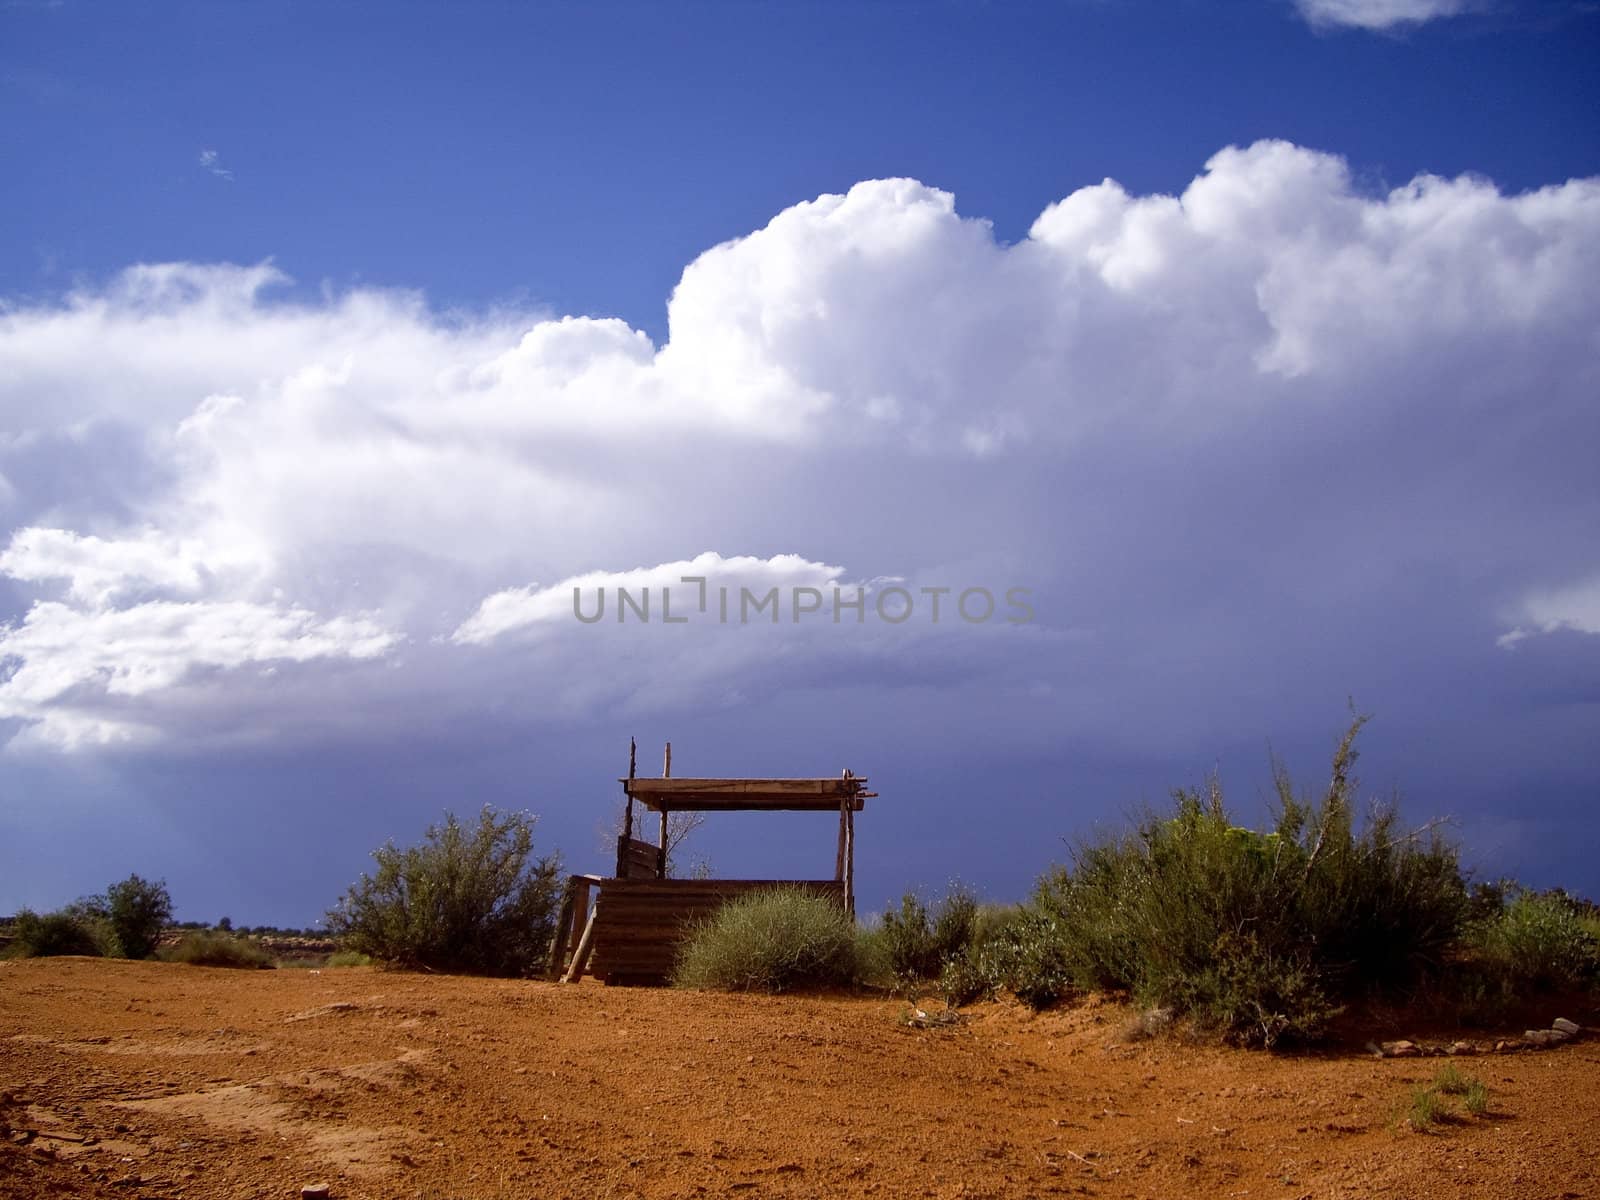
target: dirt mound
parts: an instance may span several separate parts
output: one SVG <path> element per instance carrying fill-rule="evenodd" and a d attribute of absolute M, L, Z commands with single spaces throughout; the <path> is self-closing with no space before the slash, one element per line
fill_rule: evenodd
<path fill-rule="evenodd" d="M 1542 1052 L 1461 1060 L 1490 1087 L 1489 1113 L 1454 1118 L 1423 1135 L 1396 1125 L 1413 1092 L 1433 1080 L 1439 1061 L 1345 1053 L 1291 1057 L 1125 1039 L 1132 1015 L 1102 1002 L 1035 1016 L 1005 1003 L 976 1007 L 963 1022 L 905 1023 L 903 1002 L 849 997 L 773 998 L 496 981 L 351 970 L 243 973 L 165 964 L 48 960 L 0 964 L 0 1197 L 295 1197 L 304 1183 L 328 1181 L 334 1197 L 485 1198 L 648 1196 L 1107 1197 L 1555 1196 L 1592 1194 L 1600 1041 L 1581 1040 Z"/>

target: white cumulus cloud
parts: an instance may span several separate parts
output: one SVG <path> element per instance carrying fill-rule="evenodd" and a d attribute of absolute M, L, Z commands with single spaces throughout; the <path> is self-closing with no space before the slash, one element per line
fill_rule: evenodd
<path fill-rule="evenodd" d="M 190 595 L 198 593 L 213 573 L 250 567 L 249 561 L 221 546 L 223 554 L 212 558 L 209 549 L 197 540 L 179 540 L 156 530 L 145 530 L 130 536 L 109 540 L 59 529 L 32 527 L 19 530 L 0 557 L 0 572 L 18 581 L 37 583 L 56 580 L 67 581 L 69 597 L 88 607 L 102 608 L 130 592 L 154 592 Z"/>
<path fill-rule="evenodd" d="M 1048 204 L 1022 240 L 1006 245 L 947 192 L 912 179 L 875 180 L 797 204 L 688 263 L 670 301 L 663 345 L 620 320 L 533 312 L 437 313 L 417 293 L 365 288 L 297 298 L 276 265 L 146 264 L 53 301 L 0 302 L 0 475 L 4 489 L 5 718 L 66 743 L 129 727 L 189 742 L 243 724 L 370 733 L 614 711 L 636 703 L 749 702 L 776 666 L 816 688 L 862 678 L 1052 697 L 1028 719 L 1112 731 L 1147 680 L 1141 711 L 1179 727 L 1223 675 L 1268 708 L 1284 657 L 1320 654 L 1339 697 L 1376 630 L 1437 631 L 1449 616 L 1499 614 L 1503 595 L 1588 570 L 1600 507 L 1592 483 L 1600 373 L 1600 180 L 1571 180 L 1513 196 L 1481 178 L 1421 176 L 1382 192 L 1358 187 L 1339 157 L 1272 140 L 1219 151 L 1177 195 L 1133 195 L 1111 179 Z M 1024 633 L 983 626 L 738 629 L 640 629 L 569 622 L 572 586 L 653 586 L 713 572 L 766 585 L 904 576 L 916 586 L 1033 586 L 1040 619 Z M 1516 614 L 1520 626 L 1580 625 L 1565 600 Z"/>
<path fill-rule="evenodd" d="M 304 609 L 234 602 L 192 603 L 153 601 L 118 610 L 87 611 L 54 601 L 35 604 L 20 625 L 0 630 L 0 668 L 9 667 L 0 686 L 0 718 L 35 722 L 34 738 L 70 747 L 89 741 L 121 740 L 145 732 L 137 706 L 124 703 L 166 689 L 207 668 L 232 670 L 251 664 L 300 663 L 333 658 L 365 659 L 382 655 L 393 646 L 395 636 L 367 618 L 344 616 L 322 621 Z"/>
<path fill-rule="evenodd" d="M 780 591 L 778 619 L 794 620 L 793 590 L 804 587 L 819 592 L 843 585 L 843 568 L 810 561 L 792 554 L 761 558 L 705 552 L 693 558 L 620 572 L 594 571 L 571 577 L 548 587 L 531 586 L 501 590 L 485 598 L 474 613 L 453 632 L 450 639 L 461 644 L 486 644 L 507 634 L 538 625 L 593 621 L 598 613 L 619 623 L 643 617 L 636 607 L 619 608 L 618 592 L 626 592 L 635 607 L 653 601 L 657 621 L 686 622 L 707 612 L 723 620 L 727 595 L 732 595 L 733 621 L 741 620 L 749 606 L 741 596 L 746 591 L 764 599 L 774 588 Z M 809 593 L 800 604 L 812 602 Z"/>
<path fill-rule="evenodd" d="M 1312 25 L 1362 28 L 1369 30 L 1386 30 L 1458 15 L 1482 7 L 1480 0 L 1296 0 L 1298 9 Z"/>
<path fill-rule="evenodd" d="M 1537 633 L 1549 634 L 1565 630 L 1600 636 L 1600 573 L 1566 586 L 1534 591 L 1524 597 L 1519 607 L 1518 625 L 1500 637 L 1499 644 L 1507 648 Z"/>

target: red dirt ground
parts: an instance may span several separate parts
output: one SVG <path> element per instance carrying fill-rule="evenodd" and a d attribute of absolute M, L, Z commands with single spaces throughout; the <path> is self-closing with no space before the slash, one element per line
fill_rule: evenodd
<path fill-rule="evenodd" d="M 1600 1039 L 1543 1051 L 1455 1060 L 1490 1086 L 1490 1114 L 1456 1119 L 1425 1135 L 1396 1127 L 1395 1115 L 1441 1060 L 1377 1059 L 1352 1052 L 1296 1057 L 1123 1038 L 1128 1011 L 1100 1002 L 1037 1015 L 1005 1002 L 977 1007 L 964 1025 L 922 1031 L 902 1025 L 903 1002 L 851 997 L 775 998 L 483 980 L 354 970 L 240 972 L 162 964 L 63 959 L 0 963 L 0 1163 L 0 1197 L 290 1197 L 310 1182 L 330 1183 L 332 1197 L 492 1200 L 577 1196 L 1174 1197 L 1580 1197 L 1600 1195 Z"/>

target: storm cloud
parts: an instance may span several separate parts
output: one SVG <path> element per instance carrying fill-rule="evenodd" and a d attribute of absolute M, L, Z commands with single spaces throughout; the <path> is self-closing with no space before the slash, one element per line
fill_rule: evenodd
<path fill-rule="evenodd" d="M 1600 439 L 1600 181 L 1586 178 L 1510 196 L 1485 179 L 1422 176 L 1388 189 L 1358 185 L 1342 159 L 1280 141 L 1222 149 L 1179 195 L 1131 195 L 1111 179 L 1048 205 L 1022 240 L 1008 245 L 946 192 L 911 179 L 874 180 L 802 203 L 688 263 L 672 296 L 663 345 L 619 320 L 526 312 L 438 312 L 419 294 L 365 288 L 290 299 L 276 265 L 143 264 L 49 302 L 12 297 L 0 312 L 0 497 L 11 620 L 0 635 L 0 720 L 33 766 L 112 753 L 147 762 L 261 746 L 332 753 L 422 736 L 439 752 L 560 736 L 572 722 L 611 727 L 621 715 L 686 713 L 787 737 L 837 721 L 876 722 L 888 753 L 965 755 L 1108 756 L 1203 764 L 1224 747 L 1315 741 L 1337 726 L 1347 695 L 1376 710 L 1413 761 L 1405 782 L 1509 841 L 1491 793 L 1531 760 L 1562 813 L 1592 797 L 1600 511 L 1593 456 Z M 903 588 L 923 606 L 906 622 L 790 618 L 741 623 L 578 622 L 567 607 L 575 584 L 667 587 L 687 574 L 742 586 Z M 932 620 L 931 596 L 1028 588 L 1032 622 Z M 983 729 L 981 752 L 949 740 L 963 722 Z"/>

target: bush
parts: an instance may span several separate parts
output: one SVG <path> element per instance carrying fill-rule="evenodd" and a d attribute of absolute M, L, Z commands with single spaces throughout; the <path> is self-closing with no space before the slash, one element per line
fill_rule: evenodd
<path fill-rule="evenodd" d="M 953 1006 L 990 998 L 1005 980 L 1016 927 L 1023 911 L 1017 906 L 979 905 L 974 912 L 965 942 L 946 955 L 938 977 L 941 994 L 947 1004 Z"/>
<path fill-rule="evenodd" d="M 276 965 L 272 955 L 255 942 L 223 933 L 200 932 L 185 933 L 176 944 L 159 949 L 158 956 L 163 961 L 210 967 L 268 969 Z"/>
<path fill-rule="evenodd" d="M 23 909 L 15 918 L 14 943 L 18 956 L 37 957 L 73 955 L 100 956 L 104 954 L 104 932 L 96 928 L 92 920 L 80 911 L 64 910 L 42 915 Z"/>
<path fill-rule="evenodd" d="M 1464 940 L 1464 953 L 1456 987 L 1479 1016 L 1494 1017 L 1520 1000 L 1543 994 L 1580 991 L 1600 986 L 1600 945 L 1585 904 L 1558 892 L 1534 893 L 1509 885 L 1502 886 L 1499 909 L 1480 904 L 1478 918 L 1469 924 Z"/>
<path fill-rule="evenodd" d="M 429 827 L 422 845 L 401 849 L 389 842 L 372 854 L 378 868 L 355 883 L 326 919 L 331 933 L 353 951 L 403 966 L 523 978 L 543 969 L 559 901 L 559 857 L 531 858 L 534 817 L 524 813 L 498 814 L 487 805 L 471 829 L 447 812 L 444 823 Z"/>
<path fill-rule="evenodd" d="M 351 950 L 340 950 L 329 956 L 325 965 L 329 968 L 342 968 L 363 967 L 372 965 L 373 960 L 369 955 Z"/>
<path fill-rule="evenodd" d="M 680 949 L 674 981 L 679 986 L 705 989 L 780 992 L 806 988 L 846 986 L 858 979 L 859 961 L 854 924 L 849 914 L 833 902 L 798 889 L 778 887 L 747 894 L 726 903 L 692 932 Z"/>
<path fill-rule="evenodd" d="M 1067 997 L 1076 989 L 1062 947 L 1062 936 L 1053 919 L 1031 907 L 982 907 L 970 943 L 948 961 L 940 977 L 941 991 L 948 1004 L 962 1004 L 992 997 L 1001 987 L 1008 988 L 1020 999 L 1035 1009 L 1045 1008 Z"/>
<path fill-rule="evenodd" d="M 1404 834 L 1393 806 L 1374 806 L 1360 830 L 1355 819 L 1354 742 L 1366 718 L 1356 718 L 1334 754 L 1332 780 L 1319 801 L 1297 795 L 1284 770 L 1275 763 L 1278 814 L 1271 833 L 1235 826 L 1214 778 L 1205 791 L 1179 790 L 1172 817 L 1147 816 L 1133 832 L 1079 847 L 1071 865 L 1041 879 L 1030 906 L 1037 917 L 1028 948 L 1032 963 L 1013 969 L 1022 986 L 1042 998 L 1060 993 L 1062 986 L 1127 992 L 1143 1005 L 1169 1007 L 1242 1042 L 1270 1046 L 1282 1038 L 1314 1038 L 1343 1001 L 1366 989 L 1397 990 L 1440 965 L 1463 925 L 1468 898 L 1455 849 L 1430 833 Z"/>
<path fill-rule="evenodd" d="M 115 941 L 118 955 L 127 958 L 141 959 L 150 957 L 155 951 L 163 931 L 172 916 L 171 898 L 163 881 L 149 882 L 135 874 L 108 888 L 104 897 L 94 902 L 103 910 Z"/>
<path fill-rule="evenodd" d="M 42 916 L 26 911 L 18 916 L 16 937 L 20 954 L 37 956 L 76 954 L 146 959 L 153 953 L 172 914 L 170 897 L 163 882 L 152 883 L 135 874 L 109 887 L 104 894 L 80 899 L 62 910 Z"/>
<path fill-rule="evenodd" d="M 954 885 L 932 910 L 913 892 L 904 893 L 899 911 L 885 912 L 872 935 L 879 945 L 882 958 L 894 982 L 903 985 L 939 978 L 948 963 L 962 955 L 972 941 L 977 927 L 979 908 L 975 896 L 959 885 Z"/>

